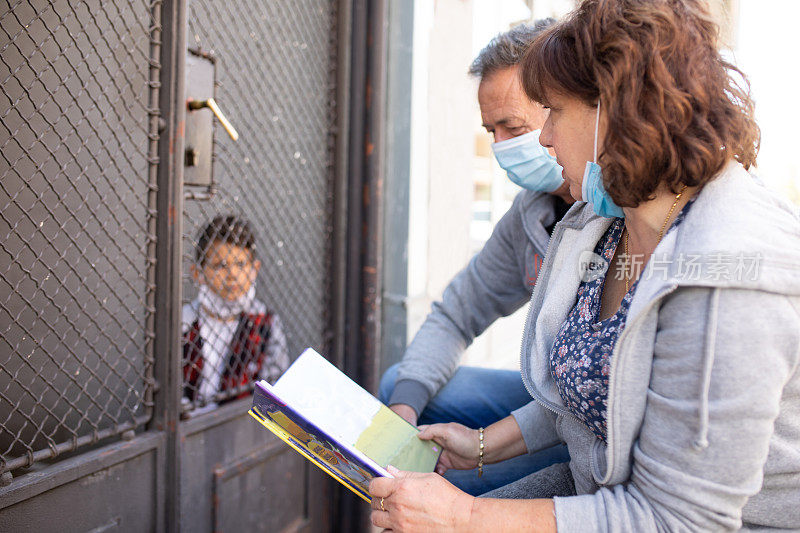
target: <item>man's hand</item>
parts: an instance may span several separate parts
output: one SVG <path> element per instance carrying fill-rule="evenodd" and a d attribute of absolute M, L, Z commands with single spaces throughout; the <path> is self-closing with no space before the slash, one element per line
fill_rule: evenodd
<path fill-rule="evenodd" d="M 436 468 L 436 473 L 443 474 L 449 469 L 456 469 L 463 470 L 477 467 L 479 452 L 479 436 L 478 431 L 456 423 L 448 423 L 446 424 L 436 424 L 425 426 L 419 426 L 421 431 L 417 437 L 423 440 L 433 440 L 444 448 Z"/>
<path fill-rule="evenodd" d="M 418 417 L 414 409 L 410 406 L 406 404 L 392 404 L 389 408 L 401 417 L 412 425 L 416 426 Z"/>

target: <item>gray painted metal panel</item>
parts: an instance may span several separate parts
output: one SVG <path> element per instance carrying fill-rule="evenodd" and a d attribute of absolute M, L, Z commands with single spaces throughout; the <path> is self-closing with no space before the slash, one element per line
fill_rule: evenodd
<path fill-rule="evenodd" d="M 155 531 L 161 516 L 157 495 L 158 471 L 162 468 L 159 447 L 162 441 L 161 436 L 149 434 L 141 437 L 136 442 L 118 443 L 59 462 L 35 474 L 29 474 L 17 480 L 15 486 L 0 490 L 0 531 L 8 532 L 27 531 Z"/>
<path fill-rule="evenodd" d="M 214 469 L 214 531 L 283 531 L 307 528 L 310 522 L 304 511 L 306 494 L 305 471 L 308 465 L 305 459 L 278 439 L 270 435 L 264 435 L 265 441 L 262 447 L 245 456 Z"/>
<path fill-rule="evenodd" d="M 182 455 L 181 484 L 182 488 L 181 531 L 231 531 L 246 530 L 277 531 L 306 521 L 307 470 L 310 466 L 306 460 L 270 433 L 247 414 L 251 401 L 245 398 L 183 423 L 181 429 Z M 244 529 L 239 529 L 245 524 L 249 526 Z"/>
<path fill-rule="evenodd" d="M 214 122 L 214 116 L 210 108 L 205 108 L 186 112 L 185 129 L 185 140 L 184 185 L 201 186 L 213 189 L 212 163 Z M 200 101 L 215 97 L 215 68 L 213 56 L 187 51 L 186 59 L 185 86 L 187 103 L 189 98 L 196 101 Z"/>

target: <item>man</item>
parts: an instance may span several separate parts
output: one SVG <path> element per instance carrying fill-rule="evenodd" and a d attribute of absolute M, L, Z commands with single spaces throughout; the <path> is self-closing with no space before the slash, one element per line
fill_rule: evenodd
<path fill-rule="evenodd" d="M 555 159 L 538 143 L 538 134 L 547 117 L 547 110 L 526 97 L 518 76 L 518 66 L 528 46 L 535 37 L 555 21 L 547 18 L 532 25 L 520 25 L 496 37 L 479 54 L 468 71 L 480 79 L 478 97 L 483 125 L 494 137 L 493 151 L 512 181 L 523 187 L 483 248 L 446 288 L 440 301 L 436 303 L 398 365 L 391 367 L 382 378 L 379 394 L 384 403 L 413 425 L 455 421 L 474 428 L 487 426 L 509 415 L 533 400 L 521 380 L 519 371 L 458 367 L 459 359 L 468 345 L 499 317 L 508 316 L 529 301 L 552 229 L 573 202 Z M 481 477 L 474 471 L 448 470 L 445 477 L 466 492 L 477 495 L 508 483 L 550 464 L 567 460 L 566 450 L 560 446 L 533 456 L 525 456 L 485 467 Z"/>

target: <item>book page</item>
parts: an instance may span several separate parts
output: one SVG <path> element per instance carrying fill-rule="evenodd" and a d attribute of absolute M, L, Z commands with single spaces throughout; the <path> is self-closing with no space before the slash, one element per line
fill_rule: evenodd
<path fill-rule="evenodd" d="M 440 453 L 440 447 L 432 442 L 421 441 L 416 437 L 418 430 L 400 417 L 349 378 L 315 351 L 308 349 L 298 358 L 273 387 L 277 394 L 306 418 L 338 440 L 356 448 L 385 469 L 390 464 L 402 470 L 425 472 L 432 472 Z"/>

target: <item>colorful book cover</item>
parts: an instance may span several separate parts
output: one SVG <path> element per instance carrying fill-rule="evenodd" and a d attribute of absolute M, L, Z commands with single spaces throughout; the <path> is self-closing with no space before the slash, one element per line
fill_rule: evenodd
<path fill-rule="evenodd" d="M 441 447 L 432 441 L 423 441 L 417 438 L 418 430 L 385 406 L 312 349 L 307 349 L 272 387 L 264 381 L 257 384 L 250 414 L 281 439 L 365 500 L 370 501 L 368 490 L 369 481 L 376 476 L 392 477 L 385 468 L 390 464 L 402 470 L 422 472 L 432 472 L 441 453 Z"/>

